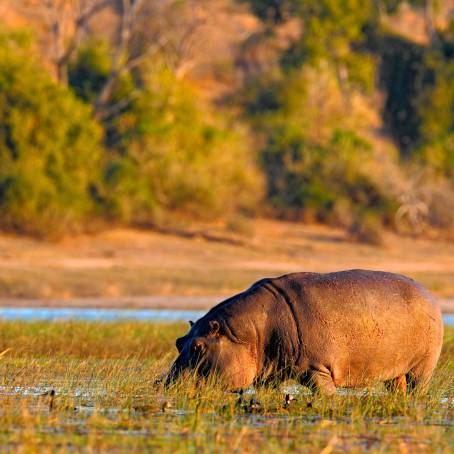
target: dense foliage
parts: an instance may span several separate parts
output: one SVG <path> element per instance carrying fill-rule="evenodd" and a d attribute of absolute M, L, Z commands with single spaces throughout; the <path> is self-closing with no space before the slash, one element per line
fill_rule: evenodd
<path fill-rule="evenodd" d="M 216 112 L 203 101 L 189 84 L 180 80 L 164 65 L 159 63 L 149 64 L 137 78 L 124 77 L 116 84 L 112 104 L 140 88 L 140 96 L 131 97 L 132 101 L 116 114 L 103 118 L 100 124 L 93 119 L 90 104 L 94 102 L 110 71 L 108 47 L 101 42 L 87 43 L 71 66 L 69 74 L 70 89 L 55 82 L 44 68 L 33 58 L 30 39 L 27 35 L 4 34 L 0 43 L 0 207 L 2 228 L 43 236 L 56 236 L 88 225 L 88 216 L 102 217 L 121 222 L 148 225 L 159 223 L 166 214 L 176 212 L 197 217 L 209 218 L 230 213 L 238 209 L 250 209 L 261 193 L 260 177 L 257 171 L 245 127 Z"/>
<path fill-rule="evenodd" d="M 161 218 L 164 213 L 179 211 L 196 217 L 214 217 L 239 209 L 249 209 L 260 194 L 260 179 L 253 160 L 250 143 L 245 131 L 228 118 L 219 114 L 198 98 L 197 93 L 189 84 L 179 80 L 165 65 L 154 63 L 146 67 L 142 80 L 143 88 L 142 94 L 132 103 L 131 107 L 116 119 L 115 126 L 118 136 L 122 138 L 118 151 L 108 164 L 105 174 L 108 208 L 111 214 L 127 221 L 144 222 Z"/>
<path fill-rule="evenodd" d="M 82 41 L 67 64 L 67 85 L 53 79 L 44 65 L 34 55 L 38 54 L 29 35 L 3 32 L 0 38 L 0 228 L 47 236 L 87 227 L 87 218 L 130 224 L 151 225 L 168 221 L 173 215 L 195 218 L 229 217 L 236 212 L 256 212 L 259 201 L 276 215 L 294 219 L 314 219 L 353 228 L 364 223 L 392 226 L 395 220 L 407 216 L 410 228 L 420 230 L 423 222 L 445 227 L 454 226 L 449 202 L 453 193 L 454 161 L 454 27 L 434 31 L 426 43 L 417 43 L 389 28 L 384 18 L 398 12 L 401 0 L 243 0 L 263 23 L 263 30 L 248 43 L 258 43 L 265 36 L 265 46 L 279 40 L 282 26 L 294 19 L 300 24 L 300 35 L 287 46 L 276 45 L 280 50 L 276 65 L 266 65 L 238 83 L 229 109 L 206 99 L 194 83 L 181 76 L 173 53 L 170 59 L 165 46 L 138 65 L 123 71 L 128 63 L 138 58 L 147 38 L 145 31 L 133 39 L 131 47 L 112 48 L 116 44 L 98 35 Z M 417 0 L 410 3 L 420 6 L 425 3 Z"/>
<path fill-rule="evenodd" d="M 90 108 L 83 103 L 68 89 L 53 82 L 50 76 L 31 55 L 29 37 L 21 34 L 0 36 L 0 226 L 5 229 L 45 236 L 49 236 L 77 228 L 86 223 L 95 210 L 96 186 L 99 181 L 98 170 L 102 151 L 101 144 L 102 130 L 92 118 Z"/>
<path fill-rule="evenodd" d="M 425 58 L 432 74 L 431 83 L 425 91 L 419 95 L 417 105 L 417 114 L 420 119 L 420 125 L 419 132 L 420 140 L 415 150 L 421 157 L 423 161 L 441 173 L 452 179 L 454 174 L 454 59 L 444 53 L 436 53 Z M 454 52 L 454 40 L 452 46 L 448 53 Z"/>
<path fill-rule="evenodd" d="M 268 178 L 268 198 L 281 215 L 295 217 L 304 216 L 348 226 L 366 211 L 376 214 L 385 220 L 392 210 L 392 201 L 375 174 L 370 172 L 374 165 L 374 155 L 371 143 L 360 135 L 361 117 L 349 113 L 335 78 L 325 67 L 305 67 L 278 81 L 272 81 L 262 90 L 274 91 L 274 103 L 256 106 L 254 97 L 248 106 L 258 129 L 267 131 L 266 144 L 262 153 L 263 167 Z"/>
<path fill-rule="evenodd" d="M 418 44 L 392 32 L 380 21 L 380 13 L 397 11 L 399 2 L 375 2 L 368 0 L 290 0 L 283 2 L 251 0 L 252 7 L 263 20 L 279 22 L 291 16 L 302 21 L 302 35 L 282 57 L 280 72 L 258 77 L 245 91 L 244 102 L 247 114 L 259 134 L 264 135 L 265 145 L 262 150 L 263 168 L 267 177 L 269 201 L 280 213 L 289 216 L 315 217 L 322 220 L 354 226 L 357 221 L 375 218 L 376 223 L 392 224 L 396 212 L 409 216 L 410 229 L 419 229 L 423 222 L 432 220 L 437 224 L 454 225 L 454 217 L 445 212 L 441 219 L 435 212 L 440 212 L 440 192 L 446 201 L 453 189 L 449 181 L 435 188 L 429 180 L 436 175 L 443 180 L 454 176 L 454 123 L 453 46 L 452 33 L 449 29 L 430 44 Z M 383 131 L 392 137 L 398 149 L 398 162 L 391 149 L 386 157 L 376 149 L 377 141 L 372 131 L 377 128 L 366 106 L 371 104 L 376 90 L 383 90 Z M 415 188 L 405 181 L 406 167 L 416 164 L 426 171 L 427 178 Z M 388 169 L 393 160 L 395 169 L 393 182 Z M 401 202 L 405 205 L 398 211 Z"/>

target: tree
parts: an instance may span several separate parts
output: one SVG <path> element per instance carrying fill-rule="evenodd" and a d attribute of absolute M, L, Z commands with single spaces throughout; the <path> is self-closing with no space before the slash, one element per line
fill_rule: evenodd
<path fill-rule="evenodd" d="M 244 130 L 236 124 L 215 112 L 205 103 L 199 99 L 195 90 L 187 81 L 179 80 L 167 65 L 155 60 L 146 65 L 143 94 L 132 103 L 131 108 L 116 119 L 116 127 L 123 139 L 118 155 L 111 158 L 105 174 L 108 197 L 107 201 L 111 214 L 128 222 L 151 224 L 160 220 L 160 216 L 176 212 L 183 213 L 198 218 L 211 218 L 225 215 L 237 209 L 250 209 L 261 196 L 260 178 L 254 160 L 252 148 Z"/>
<path fill-rule="evenodd" d="M 371 144 L 360 134 L 365 120 L 361 112 L 351 111 L 343 101 L 343 97 L 332 68 L 325 64 L 316 66 L 306 65 L 260 88 L 247 107 L 251 115 L 251 122 L 264 136 L 265 145 L 261 151 L 262 165 L 267 179 L 267 196 L 278 214 L 294 218 L 311 217 L 321 221 L 331 221 L 348 227 L 356 217 L 368 211 L 377 216 L 381 223 L 390 219 L 393 203 L 393 195 L 380 178 L 383 171 L 379 160 L 375 157 Z M 354 97 L 359 98 L 356 91 Z M 258 100 L 260 105 L 254 105 Z"/>
<path fill-rule="evenodd" d="M 87 32 L 91 20 L 101 11 L 107 7 L 115 4 L 114 0 L 46 0 L 39 2 L 32 0 L 10 0 L 15 8 L 30 17 L 37 18 L 41 24 L 45 26 L 49 42 L 48 49 L 48 55 L 55 69 L 55 73 L 59 81 L 65 84 L 68 82 L 68 65 L 74 55 Z"/>
<path fill-rule="evenodd" d="M 116 12 L 118 20 L 112 32 L 113 38 L 109 45 L 111 52 L 110 68 L 102 86 L 100 86 L 98 96 L 93 101 L 93 111 L 96 119 L 102 119 L 116 113 L 129 104 L 139 92 L 133 91 L 120 100 L 112 98 L 117 83 L 139 67 L 145 60 L 159 52 L 164 55 L 168 63 L 181 78 L 192 65 L 191 53 L 199 27 L 204 24 L 206 19 L 202 9 L 207 0 L 165 0 L 161 1 L 129 0 L 48 0 L 41 2 L 34 0 L 10 0 L 14 7 L 28 16 L 38 20 L 39 25 L 44 24 L 45 30 L 43 41 L 48 43 L 46 47 L 48 56 L 54 68 L 57 79 L 64 84 L 68 84 L 68 68 L 85 40 L 94 38 L 91 25 L 101 11 L 109 8 Z"/>
<path fill-rule="evenodd" d="M 96 211 L 97 181 L 100 169 L 102 130 L 92 118 L 90 107 L 84 104 L 67 88 L 54 82 L 41 65 L 33 58 L 28 37 L 21 34 L 0 34 L 0 223 L 2 228 L 43 236 L 51 236 L 77 229 L 86 222 L 87 218 Z"/>
<path fill-rule="evenodd" d="M 112 105 L 111 101 L 115 90 L 115 84 L 125 76 L 137 69 L 146 61 L 159 54 L 179 78 L 183 76 L 191 65 L 191 52 L 195 37 L 199 28 L 206 19 L 201 11 L 203 3 L 208 0 L 186 0 L 182 2 L 177 0 L 165 0 L 161 2 L 148 2 L 144 0 L 123 0 L 120 10 L 120 16 L 119 27 L 116 40 L 114 44 L 109 74 L 94 104 L 95 118 L 102 119 L 116 113 L 128 105 L 138 94 L 137 90 L 132 92 Z"/>
<path fill-rule="evenodd" d="M 440 174 L 450 178 L 454 178 L 454 87 L 453 83 L 454 77 L 454 59 L 445 57 L 438 52 L 427 57 L 427 64 L 433 71 L 433 82 L 426 85 L 425 89 L 421 91 L 416 103 L 416 113 L 419 119 L 419 141 L 413 152 L 427 165 L 428 164 Z"/>

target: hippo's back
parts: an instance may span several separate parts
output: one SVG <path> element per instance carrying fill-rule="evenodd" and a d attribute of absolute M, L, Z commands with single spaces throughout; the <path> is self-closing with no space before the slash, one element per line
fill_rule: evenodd
<path fill-rule="evenodd" d="M 367 377 L 390 379 L 414 369 L 425 362 L 435 365 L 441 350 L 443 327 L 440 309 L 434 299 L 426 289 L 414 281 L 404 276 L 383 272 L 360 270 L 351 270 L 326 274 L 310 273 L 294 273 L 269 281 L 279 291 L 285 301 L 291 308 L 298 328 L 301 350 L 300 361 L 302 367 L 310 363 L 321 363 L 331 370 L 337 386 L 352 386 L 368 382 Z"/>

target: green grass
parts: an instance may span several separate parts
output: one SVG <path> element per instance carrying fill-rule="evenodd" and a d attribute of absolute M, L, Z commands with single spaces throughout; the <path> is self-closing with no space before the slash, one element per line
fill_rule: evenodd
<path fill-rule="evenodd" d="M 166 369 L 175 354 L 174 339 L 187 329 L 184 324 L 57 322 L 0 322 L 0 353 L 10 348 L 0 359 L 0 444 L 4 450 L 30 452 L 127 452 L 156 450 L 160 452 L 248 452 L 252 453 L 287 452 L 329 453 L 334 452 L 452 452 L 454 440 L 454 328 L 447 328 L 442 356 L 428 395 L 407 397 L 384 392 L 381 384 L 372 389 L 349 392 L 342 390 L 336 396 L 328 398 L 313 396 L 304 388 L 289 409 L 284 408 L 284 389 L 258 389 L 254 397 L 262 403 L 256 412 L 236 404 L 237 396 L 227 393 L 216 383 L 212 382 L 203 387 L 193 377 L 166 390 L 154 382 Z M 48 393 L 55 389 L 55 398 Z"/>

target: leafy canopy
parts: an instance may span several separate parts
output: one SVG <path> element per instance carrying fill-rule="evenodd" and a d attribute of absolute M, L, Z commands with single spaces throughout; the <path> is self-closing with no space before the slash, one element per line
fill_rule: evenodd
<path fill-rule="evenodd" d="M 94 211 L 94 197 L 100 159 L 102 151 L 101 144 L 102 130 L 92 118 L 90 108 L 77 99 L 69 89 L 55 83 L 47 72 L 33 56 L 30 37 L 24 33 L 0 34 L 0 227 L 35 234 L 49 236 L 64 231 L 77 228 Z"/>
<path fill-rule="evenodd" d="M 105 173 L 110 213 L 123 219 L 135 222 L 154 222 L 163 214 L 179 211 L 198 217 L 213 217 L 238 209 L 245 209 L 252 206 L 260 196 L 260 179 L 253 157 L 253 151 L 245 130 L 232 121 L 216 112 L 205 103 L 189 83 L 178 79 L 168 67 L 155 61 L 143 70 L 143 91 L 130 108 L 116 119 L 115 128 L 122 140 L 117 156 L 111 160 Z"/>

